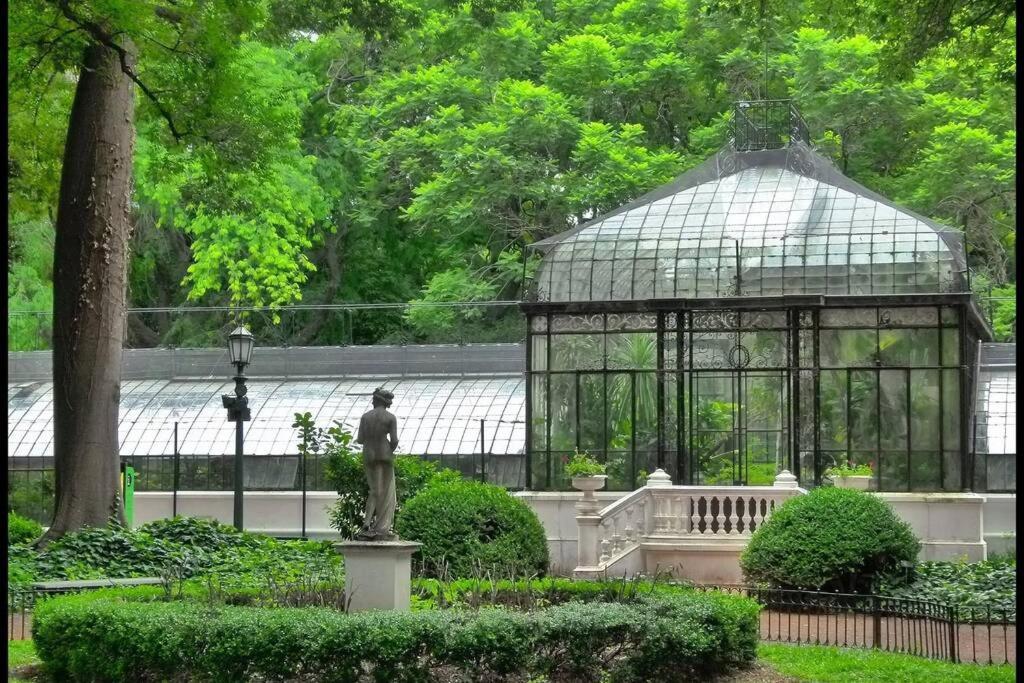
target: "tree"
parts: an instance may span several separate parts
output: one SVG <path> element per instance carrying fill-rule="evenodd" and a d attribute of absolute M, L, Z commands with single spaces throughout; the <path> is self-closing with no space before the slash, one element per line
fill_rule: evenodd
<path fill-rule="evenodd" d="M 124 304 L 130 219 L 132 152 L 134 140 L 134 88 L 127 72 L 135 67 L 135 49 L 129 39 L 121 39 L 118 48 L 96 43 L 86 46 L 70 119 L 61 178 L 54 250 L 54 307 L 53 352 L 56 501 L 54 519 L 46 536 L 51 538 L 84 526 L 101 526 L 111 517 L 123 522 L 123 508 L 118 491 L 119 467 L 117 429 L 120 393 L 121 345 L 124 334 Z"/>
<path fill-rule="evenodd" d="M 253 7 L 237 3 L 229 13 L 210 12 L 199 6 L 110 3 L 98 8 L 65 0 L 42 2 L 23 0 L 11 8 L 12 27 L 19 42 L 13 51 L 34 69 L 47 62 L 56 74 L 75 74 L 75 93 L 68 120 L 55 221 L 53 351 L 56 494 L 54 519 L 43 542 L 83 526 L 101 526 L 112 518 L 123 522 L 123 504 L 119 496 L 117 431 L 122 343 L 125 332 L 125 295 L 131 227 L 132 181 L 136 85 L 144 93 L 177 140 L 187 135 L 151 86 L 141 79 L 137 39 L 154 43 L 187 65 L 164 79 L 165 83 L 196 75 L 196 55 L 180 45 L 196 48 L 231 39 L 232 32 L 216 33 L 212 41 L 207 31 L 228 28 L 216 20 L 231 22 L 236 33 L 247 28 Z"/>

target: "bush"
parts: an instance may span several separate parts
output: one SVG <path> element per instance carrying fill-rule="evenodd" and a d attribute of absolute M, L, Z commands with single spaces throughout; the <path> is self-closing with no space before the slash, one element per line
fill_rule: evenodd
<path fill-rule="evenodd" d="M 791 498 L 773 513 L 769 521 L 755 531 L 740 561 L 746 579 L 784 588 L 866 593 L 874 589 L 882 575 L 899 567 L 901 562 L 915 560 L 920 546 L 908 525 L 897 517 L 890 507 L 876 496 L 857 490 L 822 486 L 808 494 Z"/>
<path fill-rule="evenodd" d="M 34 520 L 22 516 L 15 512 L 8 512 L 8 532 L 7 545 L 29 543 L 39 538 L 42 534 L 42 526 Z"/>
<path fill-rule="evenodd" d="M 525 504 L 500 487 L 477 482 L 460 480 L 433 482 L 411 499 L 397 515 L 395 528 L 400 537 L 424 544 L 417 554 L 420 566 L 426 576 L 441 576 L 447 573 L 455 577 L 469 577 L 485 572 L 497 572 L 503 576 L 525 574 L 544 574 L 548 567 L 549 556 L 544 530 L 534 512 Z"/>
<path fill-rule="evenodd" d="M 503 677 L 582 681 L 708 680 L 730 668 L 754 661 L 758 632 L 758 604 L 747 598 L 689 591 L 640 598 L 630 603 L 569 603 L 532 612 L 499 609 L 345 613 L 321 608 L 213 607 L 198 601 L 161 602 L 157 590 L 98 591 L 55 598 L 37 605 L 32 631 L 39 655 L 55 680 L 292 680 L 347 681 L 368 680 L 403 681 L 462 678 L 476 680 Z"/>

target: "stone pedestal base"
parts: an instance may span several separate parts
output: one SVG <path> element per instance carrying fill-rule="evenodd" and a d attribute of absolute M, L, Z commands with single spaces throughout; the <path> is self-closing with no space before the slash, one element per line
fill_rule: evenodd
<path fill-rule="evenodd" d="M 422 544 L 398 540 L 394 541 L 347 541 L 334 544 L 335 549 L 345 558 L 345 589 L 349 612 L 370 610 L 395 610 L 408 611 L 410 607 L 411 577 L 411 556 Z"/>

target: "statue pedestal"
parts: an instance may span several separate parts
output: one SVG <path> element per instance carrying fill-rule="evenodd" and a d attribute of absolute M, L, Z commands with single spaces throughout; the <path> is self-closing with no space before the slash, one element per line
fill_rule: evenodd
<path fill-rule="evenodd" d="M 335 549 L 345 558 L 345 590 L 350 612 L 370 610 L 395 610 L 408 611 L 410 607 L 411 577 L 411 555 L 420 547 L 420 543 L 397 540 L 393 541 L 365 541 L 353 540 L 334 544 Z"/>

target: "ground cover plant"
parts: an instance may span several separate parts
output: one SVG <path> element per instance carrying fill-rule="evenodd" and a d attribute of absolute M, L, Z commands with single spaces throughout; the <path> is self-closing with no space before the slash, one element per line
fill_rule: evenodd
<path fill-rule="evenodd" d="M 970 606 L 975 609 L 963 611 L 962 618 L 970 618 L 973 612 L 981 613 L 988 609 L 995 611 L 997 620 L 1003 610 L 1016 610 L 1017 586 L 1015 557 L 1002 557 L 980 562 L 921 562 L 916 565 L 909 580 L 902 571 L 885 577 L 878 588 L 881 594 L 926 600 L 956 606 Z"/>
<path fill-rule="evenodd" d="M 39 550 L 24 544 L 12 545 L 8 550 L 8 580 L 11 587 L 25 586 L 33 581 L 151 576 L 182 579 L 200 576 L 245 585 L 263 585 L 267 580 L 284 581 L 319 571 L 340 570 L 341 560 L 329 543 L 317 541 L 283 541 L 259 534 L 243 533 L 214 521 L 195 518 L 178 517 L 148 523 L 132 531 L 118 526 L 91 528 L 68 534 Z"/>
<path fill-rule="evenodd" d="M 635 593 L 612 602 L 599 586 L 582 589 L 558 603 L 524 610 L 488 606 L 349 614 L 319 607 L 293 608 L 246 607 L 207 602 L 194 587 L 169 600 L 165 591 L 148 587 L 98 591 L 46 600 L 36 607 L 34 630 L 37 650 L 49 671 L 61 680 L 141 680 L 146 678 L 239 681 L 254 678 L 347 681 L 419 681 L 441 672 L 456 679 L 525 681 L 538 676 L 553 681 L 588 681 L 705 680 L 729 669 L 751 663 L 756 651 L 759 605 L 746 598 L 677 588 Z"/>
<path fill-rule="evenodd" d="M 872 592 L 884 575 L 899 568 L 901 562 L 914 562 L 919 550 L 919 543 L 906 523 L 899 519 L 886 503 L 873 495 L 861 491 L 832 487 L 820 487 L 805 495 L 791 498 L 776 510 L 768 521 L 756 530 L 741 558 L 741 567 L 748 580 L 782 588 L 860 593 Z"/>

